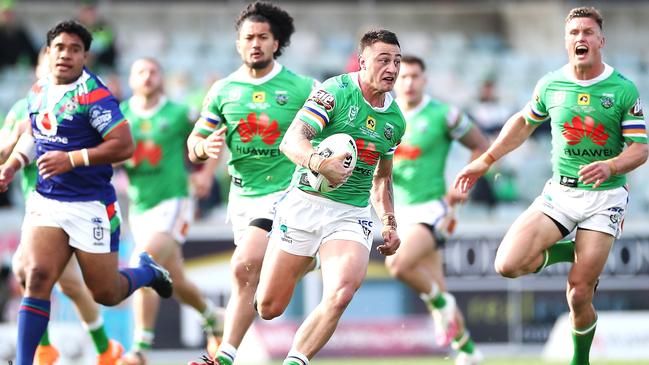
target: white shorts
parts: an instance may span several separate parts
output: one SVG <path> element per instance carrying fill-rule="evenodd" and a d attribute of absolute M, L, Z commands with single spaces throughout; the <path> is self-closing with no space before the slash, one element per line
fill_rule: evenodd
<path fill-rule="evenodd" d="M 372 244 L 372 228 L 374 224 L 371 217 L 370 207 L 358 207 L 338 202 L 322 197 L 306 193 L 297 188 L 290 189 L 283 199 L 277 204 L 275 217 L 270 237 L 270 244 L 278 245 L 283 251 L 296 255 L 314 257 L 322 244 L 332 240 L 345 240 L 358 242 L 368 249 L 368 255 Z"/>
<path fill-rule="evenodd" d="M 193 223 L 194 207 L 194 203 L 192 199 L 184 197 L 164 200 L 154 207 L 139 214 L 129 214 L 129 224 L 136 246 L 144 246 L 154 233 L 165 233 L 171 235 L 175 241 L 181 244 L 185 242 L 190 225 Z"/>
<path fill-rule="evenodd" d="M 447 226 L 445 219 L 451 217 L 453 213 L 444 199 L 439 199 L 410 205 L 399 205 L 395 206 L 395 214 L 397 221 L 398 231 L 399 237 L 405 237 L 407 228 L 412 225 L 419 224 L 423 224 L 428 227 L 435 238 L 437 247 L 442 248 L 449 234 L 446 230 Z"/>
<path fill-rule="evenodd" d="M 252 221 L 256 219 L 264 219 L 273 220 L 275 213 L 275 204 L 285 193 L 285 191 L 281 191 L 258 197 L 244 197 L 234 193 L 230 193 L 227 208 L 227 220 L 231 222 L 233 231 L 235 246 L 242 239 L 245 232 Z"/>
<path fill-rule="evenodd" d="M 623 187 L 607 190 L 593 191 L 562 186 L 557 181 L 549 180 L 546 184 L 541 195 L 536 198 L 532 206 L 538 209 L 562 225 L 571 232 L 576 228 L 581 228 L 606 233 L 618 239 L 622 232 L 624 218 L 628 201 L 628 190 Z"/>
<path fill-rule="evenodd" d="M 52 227 L 61 228 L 69 237 L 69 245 L 84 252 L 95 253 L 106 253 L 119 251 L 119 243 L 121 216 L 118 201 L 108 205 L 98 201 L 76 202 L 67 202 L 50 199 L 43 196 L 36 192 L 32 192 L 26 203 L 26 211 L 23 223 L 23 230 L 27 227 Z"/>

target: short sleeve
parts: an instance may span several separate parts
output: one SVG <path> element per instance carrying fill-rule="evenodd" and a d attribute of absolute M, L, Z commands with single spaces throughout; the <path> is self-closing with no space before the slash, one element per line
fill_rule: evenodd
<path fill-rule="evenodd" d="M 323 84 L 313 90 L 304 105 L 297 113 L 296 118 L 312 126 L 316 131 L 321 132 L 327 124 L 329 124 L 333 117 L 336 104 L 336 98 L 333 92 L 328 89 L 326 84 Z"/>
<path fill-rule="evenodd" d="M 107 88 L 101 87 L 84 94 L 77 96 L 79 103 L 88 106 L 87 112 L 88 120 L 91 126 L 104 138 L 113 130 L 119 126 L 127 122 L 121 111 L 118 101 L 110 92 Z"/>
<path fill-rule="evenodd" d="M 222 83 L 216 82 L 210 89 L 204 99 L 203 104 L 198 121 L 195 124 L 192 131 L 204 136 L 208 136 L 217 129 L 224 119 L 219 108 L 218 101 L 219 93 L 222 87 Z"/>
<path fill-rule="evenodd" d="M 545 77 L 537 82 L 533 93 L 532 98 L 527 104 L 523 112 L 524 117 L 528 123 L 534 125 L 538 125 L 550 119 L 549 114 L 546 107 L 545 94 L 546 84 Z"/>
<path fill-rule="evenodd" d="M 646 123 L 645 123 L 642 104 L 637 89 L 632 83 L 627 94 L 623 101 L 624 103 L 623 107 L 625 112 L 622 118 L 621 124 L 622 134 L 625 142 L 632 142 L 647 143 Z"/>

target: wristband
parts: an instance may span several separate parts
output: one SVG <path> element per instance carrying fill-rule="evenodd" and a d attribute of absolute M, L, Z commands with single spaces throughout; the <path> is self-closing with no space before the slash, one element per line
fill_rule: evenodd
<path fill-rule="evenodd" d="M 18 161 L 20 165 L 20 169 L 24 168 L 29 162 L 29 160 L 26 156 L 19 152 L 14 152 L 10 155 L 10 159 L 12 157 Z"/>
<path fill-rule="evenodd" d="M 72 152 L 67 152 L 67 154 L 69 158 L 71 164 L 74 169 L 76 167 L 75 160 L 74 160 Z"/>
<path fill-rule="evenodd" d="M 69 158 L 72 166 L 74 168 L 81 166 L 88 166 L 89 162 L 87 159 L 88 158 L 87 153 L 88 153 L 86 148 L 85 156 L 86 155 L 85 157 L 84 154 L 83 150 L 78 150 L 67 152 Z"/>
<path fill-rule="evenodd" d="M 394 213 L 390 212 L 387 212 L 382 215 L 381 219 L 381 223 L 382 223 L 384 227 L 390 227 L 396 231 L 397 225 L 396 219 Z"/>
<path fill-rule="evenodd" d="M 81 153 L 83 160 L 84 166 L 88 166 L 90 165 L 88 149 L 87 148 L 83 148 L 81 151 Z"/>
<path fill-rule="evenodd" d="M 325 160 L 325 158 L 320 155 L 319 154 L 314 152 L 310 157 L 309 160 L 309 164 L 308 168 L 315 172 L 319 173 L 323 163 Z M 311 160 L 314 155 L 317 157 L 315 163 L 313 167 L 311 167 Z"/>
<path fill-rule="evenodd" d="M 616 175 L 617 173 L 617 168 L 613 160 L 611 159 L 607 160 L 606 159 L 606 163 L 610 166 L 609 167 L 611 174 L 612 175 Z"/>

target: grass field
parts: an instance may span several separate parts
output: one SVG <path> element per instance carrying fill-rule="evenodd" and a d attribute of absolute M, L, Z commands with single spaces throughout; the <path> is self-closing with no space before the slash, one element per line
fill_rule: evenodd
<path fill-rule="evenodd" d="M 402 365 L 454 365 L 453 359 L 449 358 L 429 357 L 424 358 L 406 358 L 356 359 L 352 360 L 340 359 L 324 359 L 320 360 L 316 359 L 310 363 L 316 365 Z M 537 358 L 518 358 L 514 359 L 498 358 L 492 358 L 485 361 L 482 365 L 565 365 L 569 362 L 546 362 Z M 646 365 L 646 361 L 634 361 L 591 361 L 591 365 Z M 281 365 L 280 361 L 267 364 L 268 365 Z M 172 365 L 172 363 L 166 364 L 154 364 L 157 365 Z"/>

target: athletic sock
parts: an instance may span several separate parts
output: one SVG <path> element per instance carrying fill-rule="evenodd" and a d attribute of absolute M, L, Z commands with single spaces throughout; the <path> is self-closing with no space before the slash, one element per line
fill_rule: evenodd
<path fill-rule="evenodd" d="M 220 345 L 216 355 L 216 359 L 219 360 L 220 365 L 229 365 L 233 364 L 236 357 L 237 349 L 229 343 L 224 342 Z"/>
<path fill-rule="evenodd" d="M 37 346 L 45 331 L 49 322 L 50 308 L 50 301 L 41 299 L 26 297 L 22 300 L 18 315 L 18 336 L 17 343 L 16 364 L 21 365 L 32 364 Z"/>
<path fill-rule="evenodd" d="M 138 289 L 150 285 L 155 279 L 156 273 L 152 267 L 146 266 L 139 267 L 120 269 L 119 272 L 127 279 L 129 287 L 127 297 L 131 295 L 134 291 Z"/>
<path fill-rule="evenodd" d="M 40 340 L 38 345 L 41 346 L 50 346 L 51 344 L 49 337 L 49 332 L 47 326 Z"/>
<path fill-rule="evenodd" d="M 303 354 L 297 351 L 293 350 L 291 350 L 288 354 L 286 358 L 283 362 L 283 365 L 309 365 L 309 361 L 307 357 Z"/>
<path fill-rule="evenodd" d="M 542 264 L 538 267 L 535 273 L 542 271 L 545 267 L 561 262 L 574 262 L 574 254 L 575 246 L 574 241 L 570 240 L 562 240 L 564 241 L 559 241 L 543 252 L 544 259 Z"/>
<path fill-rule="evenodd" d="M 572 332 L 573 346 L 574 348 L 573 357 L 570 365 L 589 365 L 589 355 L 590 349 L 594 336 L 596 328 L 597 323 L 597 319 L 591 324 L 591 325 L 584 329 L 580 330 L 572 328 Z"/>
<path fill-rule="evenodd" d="M 428 304 L 437 309 L 442 308 L 446 305 L 446 300 L 443 295 L 443 292 L 439 288 L 437 284 L 433 282 L 431 286 L 431 291 L 427 294 L 422 293 L 420 296 L 421 299 Z"/>
<path fill-rule="evenodd" d="M 154 329 L 136 329 L 133 340 L 132 351 L 142 352 L 151 349 L 154 340 L 155 334 Z"/>
<path fill-rule="evenodd" d="M 100 315 L 95 322 L 91 323 L 83 323 L 84 326 L 89 333 L 91 337 L 96 350 L 98 354 L 102 354 L 108 349 L 109 345 L 109 340 L 105 330 L 103 319 Z"/>
<path fill-rule="evenodd" d="M 469 354 L 473 354 L 475 348 L 475 344 L 470 336 L 469 332 L 465 330 L 457 335 L 453 341 L 452 346 L 455 350 Z"/>

